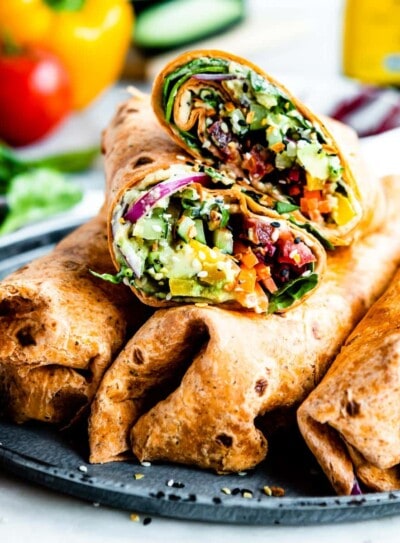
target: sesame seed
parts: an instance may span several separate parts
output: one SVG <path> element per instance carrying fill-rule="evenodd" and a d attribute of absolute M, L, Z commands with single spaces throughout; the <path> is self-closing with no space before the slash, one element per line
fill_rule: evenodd
<path fill-rule="evenodd" d="M 241 471 L 236 474 L 239 476 L 246 476 L 247 474 L 247 472 L 245 471 Z"/>
<path fill-rule="evenodd" d="M 100 507 L 100 503 L 98 502 L 94 502 L 92 503 L 93 507 Z"/>
<path fill-rule="evenodd" d="M 222 503 L 222 502 L 221 498 L 217 497 L 213 497 L 213 503 L 217 504 L 217 505 Z"/>
<path fill-rule="evenodd" d="M 144 478 L 144 474 L 139 473 L 135 473 L 134 476 L 135 480 L 139 480 Z"/>
<path fill-rule="evenodd" d="M 171 487 L 174 485 L 174 481 L 175 480 L 171 479 L 166 482 L 166 486 Z"/>
<path fill-rule="evenodd" d="M 86 473 L 87 473 L 88 469 L 86 466 L 82 465 L 78 468 L 81 472 Z"/>
<path fill-rule="evenodd" d="M 139 515 L 135 513 L 131 513 L 130 516 L 130 520 L 133 522 L 138 522 L 140 521 L 140 517 Z"/>
<path fill-rule="evenodd" d="M 167 293 L 165 299 L 168 301 L 172 299 L 172 295 L 171 293 Z M 145 464 L 148 465 L 152 465 L 149 463 Z M 143 462 L 142 465 L 145 465 Z"/>
<path fill-rule="evenodd" d="M 221 488 L 221 492 L 222 492 L 227 495 L 231 495 L 231 490 L 229 488 L 225 487 L 223 488 Z"/>
<path fill-rule="evenodd" d="M 280 223 L 277 221 L 273 221 L 272 223 L 271 221 L 271 226 L 275 227 L 273 228 L 278 228 L 280 227 Z"/>
<path fill-rule="evenodd" d="M 143 525 L 145 526 L 151 523 L 152 521 L 153 520 L 149 517 L 145 517 L 143 521 Z"/>
<path fill-rule="evenodd" d="M 141 461 L 141 465 L 144 467 L 148 467 L 151 466 L 151 462 L 147 461 L 143 461 L 142 463 Z M 169 294 L 167 294 L 166 299 L 168 295 Z"/>
<path fill-rule="evenodd" d="M 178 154 L 177 156 L 176 154 L 176 158 L 179 160 L 181 160 L 186 161 L 186 157 L 182 155 Z"/>
<path fill-rule="evenodd" d="M 266 485 L 263 487 L 263 491 L 266 495 L 271 496 L 272 496 L 272 492 L 271 488 L 267 485 Z"/>
<path fill-rule="evenodd" d="M 243 490 L 242 493 L 242 497 L 248 499 L 252 499 L 253 497 L 253 493 L 251 491 L 247 490 Z"/>
<path fill-rule="evenodd" d="M 204 278 L 208 276 L 208 272 L 205 270 L 200 271 L 197 275 L 200 278 Z"/>

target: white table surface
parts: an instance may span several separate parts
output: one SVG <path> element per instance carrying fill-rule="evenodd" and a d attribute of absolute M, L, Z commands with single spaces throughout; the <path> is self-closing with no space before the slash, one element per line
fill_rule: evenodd
<path fill-rule="evenodd" d="M 214 542 L 268 541 L 306 543 L 387 543 L 400 541 L 400 515 L 381 519 L 340 524 L 299 527 L 269 526 L 257 527 L 182 521 L 151 516 L 152 522 L 147 525 L 143 525 L 144 514 L 136 523 L 131 520 L 129 511 L 121 511 L 85 502 L 21 480 L 0 469 L 0 543 L 38 542 L 45 543 L 120 543 L 137 541 L 162 542 Z M 323 104 L 326 90 L 337 84 L 340 70 L 340 57 L 339 53 L 342 1 L 296 0 L 251 0 L 249 4 L 251 21 L 265 19 L 265 28 L 271 28 L 271 21 L 277 21 L 278 28 L 282 28 L 282 21 L 287 20 L 292 32 L 292 37 L 270 32 L 271 39 L 260 46 L 254 40 L 250 42 L 248 50 L 236 52 L 250 58 L 272 74 L 279 74 L 286 84 L 293 82 L 292 89 L 318 108 Z M 121 86 L 106 94 L 91 108 L 82 114 L 71 117 L 56 133 L 41 144 L 25 150 L 28 155 L 75 147 L 81 144 L 97 142 L 101 131 L 109 120 L 116 103 L 123 99 L 125 92 Z M 381 173 L 400 173 L 400 157 L 393 152 L 385 161 L 377 160 L 376 142 L 364 141 L 363 148 L 372 168 Z M 90 180 L 82 179 L 83 185 L 96 191 L 97 196 L 92 206 L 100 205 L 103 180 L 100 164 Z M 399 145 L 400 137 L 397 131 L 380 137 L 381 148 L 387 150 Z"/>

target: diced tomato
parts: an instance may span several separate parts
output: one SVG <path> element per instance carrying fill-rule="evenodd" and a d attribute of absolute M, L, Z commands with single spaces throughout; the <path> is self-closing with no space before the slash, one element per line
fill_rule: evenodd
<path fill-rule="evenodd" d="M 281 263 L 286 263 L 291 264 L 297 267 L 300 267 L 308 263 L 315 261 L 316 259 L 311 250 L 304 242 L 294 243 L 296 242 L 287 240 L 283 243 L 279 243 L 280 253 L 279 251 L 278 262 Z"/>
<path fill-rule="evenodd" d="M 301 192 L 301 188 L 297 185 L 291 185 L 288 190 L 289 195 L 292 196 L 296 196 L 300 194 Z"/>

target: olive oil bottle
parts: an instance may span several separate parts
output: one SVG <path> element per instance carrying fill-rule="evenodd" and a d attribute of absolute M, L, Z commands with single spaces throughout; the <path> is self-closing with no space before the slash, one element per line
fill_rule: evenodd
<path fill-rule="evenodd" d="M 345 75 L 355 78 L 365 83 L 381 85 L 400 85 L 400 0 L 346 0 L 344 12 L 343 47 L 343 70 Z"/>

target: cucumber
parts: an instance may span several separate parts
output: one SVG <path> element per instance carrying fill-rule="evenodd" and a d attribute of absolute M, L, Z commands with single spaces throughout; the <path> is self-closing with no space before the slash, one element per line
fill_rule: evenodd
<path fill-rule="evenodd" d="M 135 225 L 133 231 L 133 235 L 148 240 L 158 240 L 166 237 L 167 229 L 167 225 L 166 221 L 161 218 L 155 217 L 149 218 L 143 218 L 138 221 Z"/>
<path fill-rule="evenodd" d="M 145 50 L 159 50 L 172 49 L 218 33 L 242 20 L 244 16 L 244 4 L 243 0 L 184 0 L 169 0 L 169 1 L 150 6 L 137 14 L 133 35 L 133 41 L 136 46 Z"/>
<path fill-rule="evenodd" d="M 226 254 L 233 254 L 233 235 L 231 231 L 227 228 L 221 228 L 213 231 L 213 240 L 214 246 L 218 248 L 222 252 Z"/>

